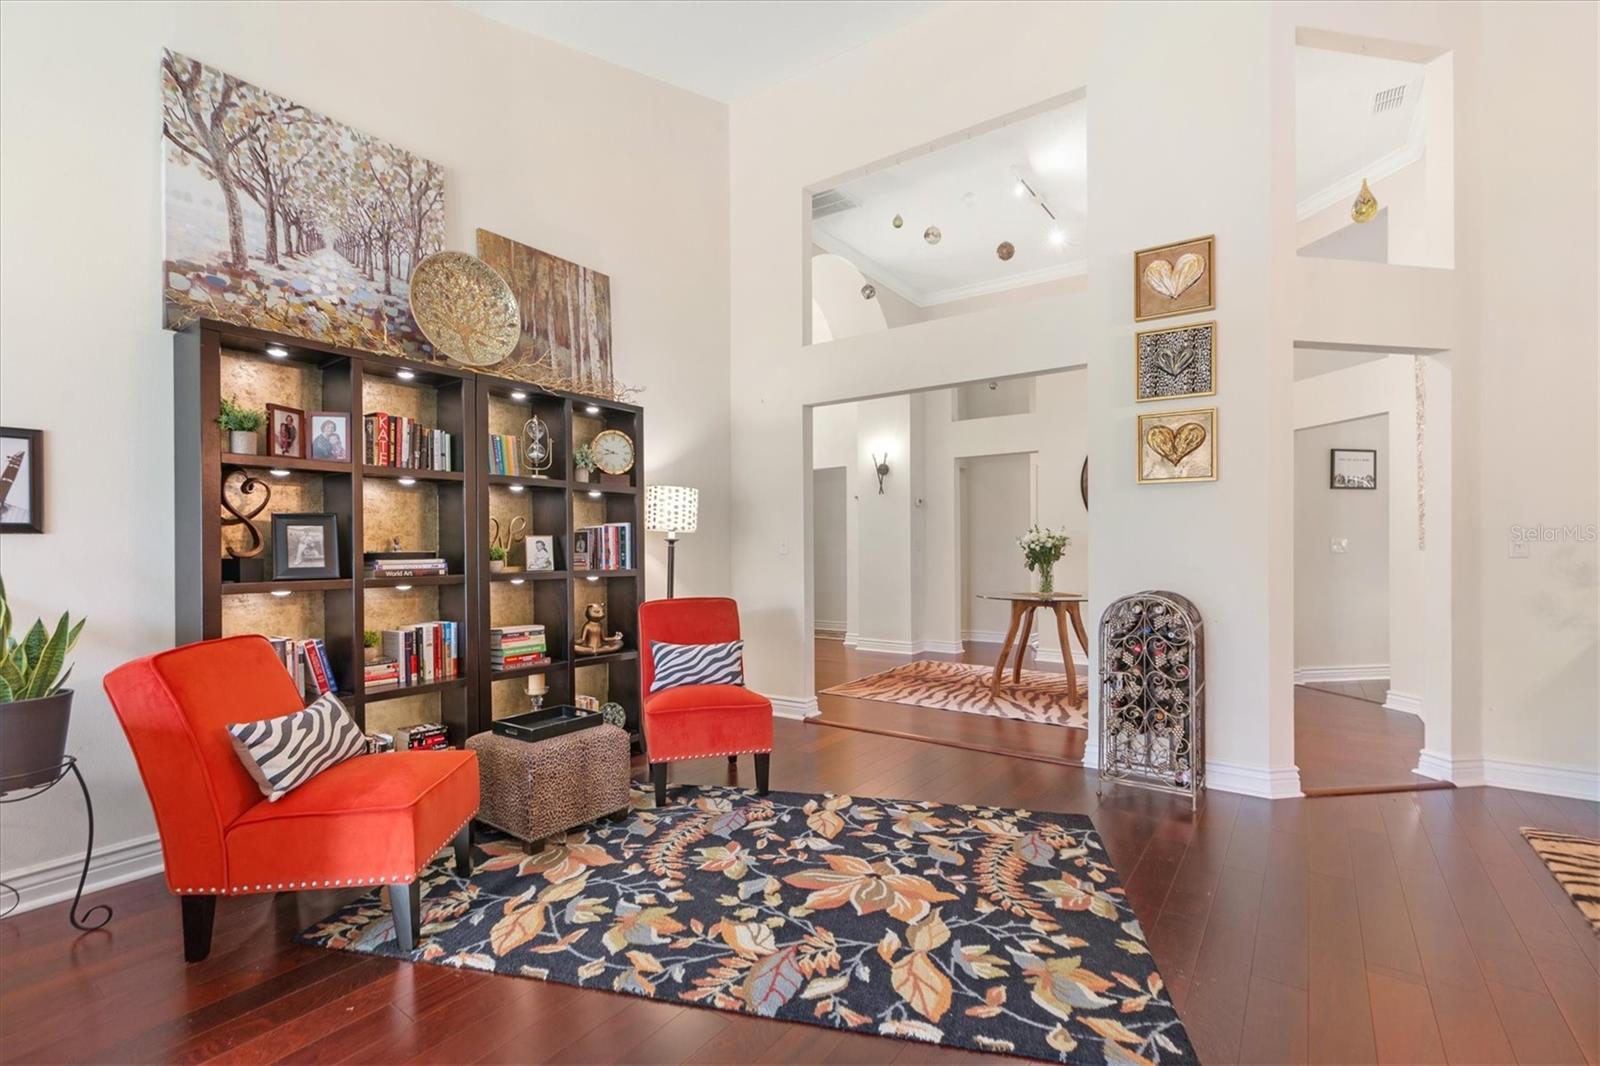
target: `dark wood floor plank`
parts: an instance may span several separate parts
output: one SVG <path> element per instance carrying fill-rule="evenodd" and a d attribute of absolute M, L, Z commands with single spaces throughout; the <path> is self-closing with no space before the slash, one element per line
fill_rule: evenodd
<path fill-rule="evenodd" d="M 1377 1059 L 1381 1064 L 1445 1064 L 1447 1059 L 1426 985 L 1395 977 L 1385 972 L 1371 971 L 1367 975 Z"/>
<path fill-rule="evenodd" d="M 1308 1060 L 1313 1063 L 1375 1063 L 1377 1054 L 1370 1008 L 1370 992 L 1367 984 L 1359 911 L 1352 882 L 1340 877 L 1314 872 L 1310 874 L 1310 934 Z"/>
<path fill-rule="evenodd" d="M 1519 1063 L 1565 1064 L 1584 1064 L 1584 1056 L 1567 1026 L 1564 1018 L 1548 994 L 1507 986 L 1491 980 L 1489 987 L 1505 1031 Z"/>

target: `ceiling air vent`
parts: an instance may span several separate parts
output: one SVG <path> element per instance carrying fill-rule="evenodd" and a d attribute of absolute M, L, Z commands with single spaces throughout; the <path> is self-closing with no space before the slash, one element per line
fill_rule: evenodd
<path fill-rule="evenodd" d="M 1380 114 L 1398 109 L 1403 105 L 1407 86 L 1403 84 L 1379 92 L 1373 97 L 1372 114 Z"/>
<path fill-rule="evenodd" d="M 845 193 L 837 189 L 828 189 L 811 194 L 812 219 L 818 219 L 858 208 L 860 203 Z"/>

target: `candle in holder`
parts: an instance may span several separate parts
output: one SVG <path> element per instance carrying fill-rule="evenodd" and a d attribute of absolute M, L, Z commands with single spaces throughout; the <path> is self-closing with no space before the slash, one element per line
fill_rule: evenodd
<path fill-rule="evenodd" d="M 541 709 L 544 697 L 547 692 L 547 677 L 542 673 L 536 673 L 528 676 L 526 686 L 526 691 L 530 698 L 532 710 L 537 711 Z"/>

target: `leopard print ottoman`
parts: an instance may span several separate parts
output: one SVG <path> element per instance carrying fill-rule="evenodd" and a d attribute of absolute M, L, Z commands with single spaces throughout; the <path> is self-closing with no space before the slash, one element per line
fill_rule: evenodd
<path fill-rule="evenodd" d="M 466 747 L 478 754 L 481 796 L 478 820 L 531 844 L 599 818 L 626 811 L 629 807 L 630 741 L 627 732 L 612 725 L 598 725 L 534 744 L 484 731 L 469 738 Z"/>

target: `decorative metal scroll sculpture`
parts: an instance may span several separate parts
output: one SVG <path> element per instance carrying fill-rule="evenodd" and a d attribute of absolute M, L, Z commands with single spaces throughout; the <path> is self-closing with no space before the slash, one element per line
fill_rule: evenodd
<path fill-rule="evenodd" d="M 536 415 L 525 420 L 522 437 L 525 469 L 528 475 L 535 477 L 546 477 L 554 461 L 552 438 L 549 427 L 541 418 Z"/>
<path fill-rule="evenodd" d="M 242 468 L 233 468 L 225 477 L 220 495 L 221 506 L 229 514 L 221 519 L 221 526 L 243 525 L 248 542 L 243 549 L 225 548 L 228 556 L 235 559 L 253 558 L 261 554 L 264 548 L 264 539 L 252 519 L 263 512 L 271 501 L 271 490 L 269 486 Z M 261 501 L 252 510 L 243 510 L 250 505 L 244 499 L 252 496 L 258 488 L 263 494 Z M 230 489 L 242 499 L 236 504 L 230 497 Z"/>
<path fill-rule="evenodd" d="M 1194 807 L 1204 783 L 1204 658 L 1203 623 L 1197 608 L 1182 595 L 1161 591 L 1146 591 L 1113 601 L 1102 616 L 1100 626 L 1100 781 L 1122 781 L 1189 796 Z"/>

